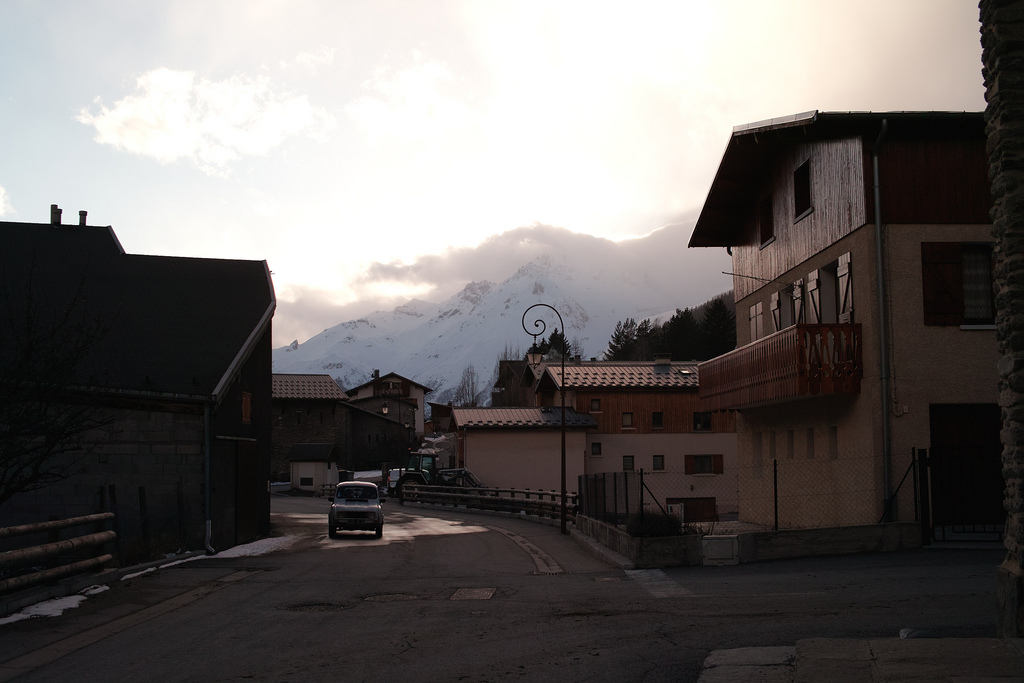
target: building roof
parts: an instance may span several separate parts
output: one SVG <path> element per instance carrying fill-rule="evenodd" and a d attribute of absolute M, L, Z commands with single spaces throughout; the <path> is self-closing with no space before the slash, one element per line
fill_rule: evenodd
<path fill-rule="evenodd" d="M 269 329 L 276 302 L 267 262 L 236 260 L 137 255 L 125 254 L 110 227 L 0 222 L 0 324 L 7 325 L 34 309 L 42 319 L 70 310 L 73 323 L 80 320 L 98 327 L 102 335 L 77 366 L 75 382 L 80 387 L 107 392 L 206 400 L 222 397 L 243 363 Z M 15 353 L 9 334 L 0 334 L 0 362 L 9 361 Z"/>
<path fill-rule="evenodd" d="M 723 247 L 736 246 L 743 243 L 744 214 L 750 207 L 738 198 L 756 194 L 768 168 L 781 150 L 790 146 L 817 140 L 832 140 L 860 136 L 868 146 L 873 145 L 879 134 L 884 119 L 887 127 L 886 139 L 912 139 L 947 138 L 956 136 L 984 138 L 984 120 L 982 112 L 808 112 L 736 126 L 733 130 L 719 167 L 689 242 L 688 247 Z"/>
<path fill-rule="evenodd" d="M 291 462 L 332 462 L 335 460 L 335 452 L 336 446 L 332 443 L 299 443 L 292 445 L 289 451 L 288 460 Z"/>
<path fill-rule="evenodd" d="M 556 407 L 454 408 L 452 417 L 458 429 L 558 429 L 561 425 L 561 406 Z M 590 415 L 577 413 L 570 407 L 565 408 L 565 424 L 567 429 L 596 428 L 596 423 Z"/>
<path fill-rule="evenodd" d="M 272 379 L 272 395 L 274 399 L 308 399 L 347 400 L 348 396 L 331 376 L 326 374 L 284 374 L 274 373 Z"/>
<path fill-rule="evenodd" d="M 576 390 L 587 389 L 698 389 L 697 361 L 675 361 L 671 362 L 649 361 L 585 361 L 578 363 L 570 363 L 565 365 L 565 384 L 567 389 Z M 560 387 L 561 369 L 559 365 L 548 364 L 545 368 L 543 380 L 552 382 L 556 389 Z"/>
<path fill-rule="evenodd" d="M 427 387 L 412 380 L 397 374 L 398 373 L 391 372 L 352 388 L 346 391 L 349 396 L 355 396 L 359 390 L 365 387 L 371 386 L 377 382 L 389 379 L 396 379 L 408 382 L 424 390 L 424 393 L 429 393 L 433 391 L 432 389 Z"/>

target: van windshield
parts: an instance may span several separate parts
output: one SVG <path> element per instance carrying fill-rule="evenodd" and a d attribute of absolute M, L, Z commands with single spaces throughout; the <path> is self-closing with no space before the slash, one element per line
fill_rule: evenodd
<path fill-rule="evenodd" d="M 336 489 L 336 499 L 374 500 L 378 498 L 377 490 L 375 486 L 341 486 Z"/>

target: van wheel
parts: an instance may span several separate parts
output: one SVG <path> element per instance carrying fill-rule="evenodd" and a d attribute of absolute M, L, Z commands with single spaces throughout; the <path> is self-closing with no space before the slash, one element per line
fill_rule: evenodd
<path fill-rule="evenodd" d="M 337 533 L 336 528 L 333 524 L 330 524 L 329 527 L 329 534 L 328 532 L 329 537 L 333 539 L 337 537 Z"/>
<path fill-rule="evenodd" d="M 382 533 L 383 527 L 382 525 L 378 525 L 376 528 L 375 534 L 375 538 L 379 538 L 378 539 L 382 537 Z"/>

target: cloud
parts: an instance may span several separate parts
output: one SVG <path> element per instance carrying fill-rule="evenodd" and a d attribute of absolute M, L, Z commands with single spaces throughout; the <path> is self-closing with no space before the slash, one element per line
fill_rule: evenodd
<path fill-rule="evenodd" d="M 285 69 L 296 66 L 312 70 L 321 65 L 328 65 L 333 64 L 336 50 L 322 45 L 317 51 L 308 51 L 300 53 L 291 61 L 282 60 L 280 63 L 280 68 Z"/>
<path fill-rule="evenodd" d="M 423 256 L 408 264 L 374 262 L 351 284 L 356 294 L 364 299 L 389 284 L 393 291 L 406 291 L 406 299 L 411 295 L 436 301 L 442 300 L 462 289 L 468 282 L 484 280 L 500 283 L 522 266 L 543 255 L 560 254 L 581 271 L 600 272 L 617 263 L 635 264 L 636 271 L 644 273 L 653 286 L 666 292 L 680 291 L 680 305 L 687 305 L 687 291 L 699 277 L 707 278 L 714 293 L 718 293 L 729 280 L 720 271 L 730 263 L 724 252 L 687 249 L 686 244 L 693 226 L 693 221 L 665 226 L 644 237 L 618 242 L 541 224 L 517 228 L 488 238 L 476 247 L 450 248 L 439 254 Z"/>
<path fill-rule="evenodd" d="M 15 213 L 13 207 L 10 202 L 6 189 L 0 185 L 0 218 L 10 215 Z"/>
<path fill-rule="evenodd" d="M 263 156 L 290 136 L 305 135 L 321 140 L 333 125 L 333 119 L 324 109 L 311 106 L 307 97 L 277 93 L 268 77 L 235 76 L 218 82 L 197 78 L 194 72 L 159 68 L 138 76 L 136 92 L 107 107 L 97 98 L 98 114 L 83 108 L 75 119 L 96 129 L 95 141 L 168 164 L 183 158 L 189 159 L 208 175 L 227 176 L 231 164 L 242 156 Z"/>
<path fill-rule="evenodd" d="M 343 322 L 357 318 L 377 308 L 377 302 L 368 302 L 362 301 L 340 304 L 336 301 L 337 293 L 328 289 L 302 285 L 290 285 L 281 288 L 277 293 L 278 305 L 273 322 L 274 346 L 283 346 L 294 340 L 303 342 L 324 330 Z"/>
<path fill-rule="evenodd" d="M 414 66 L 397 71 L 381 68 L 363 86 L 374 93 L 361 97 L 347 106 L 345 110 L 360 127 L 375 138 L 402 143 L 429 141 L 453 133 L 463 134 L 478 122 L 478 115 L 462 100 L 442 92 L 442 85 L 452 83 L 456 80 L 450 68 L 439 61 L 425 61 L 417 56 Z"/>

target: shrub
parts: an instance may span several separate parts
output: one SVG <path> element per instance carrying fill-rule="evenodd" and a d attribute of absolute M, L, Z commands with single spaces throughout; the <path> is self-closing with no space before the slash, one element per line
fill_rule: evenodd
<path fill-rule="evenodd" d="M 655 537 L 683 535 L 682 522 L 678 517 L 660 513 L 645 512 L 642 516 L 640 513 L 631 515 L 627 521 L 626 530 L 631 537 Z"/>

